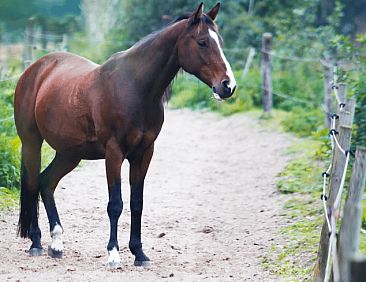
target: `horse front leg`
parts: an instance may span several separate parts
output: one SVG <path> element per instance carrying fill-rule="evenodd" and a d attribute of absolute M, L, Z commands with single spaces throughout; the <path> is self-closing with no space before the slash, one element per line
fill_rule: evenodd
<path fill-rule="evenodd" d="M 107 262 L 107 267 L 113 269 L 121 267 L 121 262 L 119 252 L 119 248 L 117 235 L 118 221 L 123 209 L 123 205 L 121 193 L 121 167 L 124 157 L 117 142 L 113 139 L 107 143 L 106 152 L 106 171 L 108 184 L 109 200 L 107 208 L 107 212 L 109 217 L 110 223 L 110 236 L 109 241 L 107 246 L 107 250 L 109 255 Z"/>
<path fill-rule="evenodd" d="M 139 155 L 129 160 L 130 164 L 130 184 L 131 194 L 130 198 L 131 220 L 131 226 L 129 247 L 132 253 L 135 257 L 134 266 L 147 266 L 150 264 L 150 260 L 144 253 L 142 249 L 141 236 L 141 219 L 143 207 L 143 198 L 144 180 L 152 157 L 154 149 L 154 147 L 152 144 L 146 151 Z"/>

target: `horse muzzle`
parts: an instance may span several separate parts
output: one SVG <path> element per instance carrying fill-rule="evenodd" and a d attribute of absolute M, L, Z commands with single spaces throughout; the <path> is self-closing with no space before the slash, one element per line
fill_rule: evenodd
<path fill-rule="evenodd" d="M 236 81 L 232 82 L 229 80 L 223 80 L 218 86 L 214 86 L 212 87 L 213 93 L 213 97 L 214 95 L 215 99 L 220 100 L 220 101 L 228 98 L 232 96 L 234 93 L 236 89 Z"/>

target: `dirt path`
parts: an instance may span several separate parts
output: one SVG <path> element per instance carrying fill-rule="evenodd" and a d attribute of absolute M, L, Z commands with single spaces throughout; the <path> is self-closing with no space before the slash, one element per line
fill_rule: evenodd
<path fill-rule="evenodd" d="M 162 132 L 157 141 L 155 154 L 146 181 L 142 235 L 145 251 L 153 262 L 149 270 L 133 267 L 133 258 L 128 249 L 129 227 L 129 190 L 127 182 L 127 162 L 123 167 L 123 189 L 124 209 L 119 226 L 119 242 L 123 266 L 121 270 L 110 271 L 105 268 L 109 224 L 106 211 L 107 201 L 107 191 L 103 161 L 87 162 L 64 178 L 56 191 L 56 200 L 65 232 L 65 251 L 63 260 L 53 259 L 47 256 L 34 258 L 27 256 L 30 241 L 15 237 L 17 217 L 17 212 L 0 216 L 0 281 L 115 281 L 159 281 L 163 280 L 178 281 L 279 281 L 261 268 L 261 256 L 267 252 L 276 237 L 275 232 L 283 222 L 280 216 L 281 200 L 275 191 L 276 175 L 289 160 L 285 153 L 290 141 L 287 135 L 273 132 L 260 126 L 258 122 L 245 115 L 223 118 L 211 113 L 193 112 L 187 110 L 167 111 Z M 40 220 L 44 248 L 50 243 L 47 220 L 42 203 L 40 210 Z"/>

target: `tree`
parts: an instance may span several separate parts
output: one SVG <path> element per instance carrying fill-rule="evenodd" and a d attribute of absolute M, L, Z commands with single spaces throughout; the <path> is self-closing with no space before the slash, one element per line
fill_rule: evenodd
<path fill-rule="evenodd" d="M 95 47 L 100 48 L 101 44 L 105 41 L 105 37 L 114 29 L 116 28 L 117 24 L 121 22 L 123 12 L 122 7 L 123 0 L 112 0 L 108 1 L 108 5 L 106 5 L 106 2 L 97 0 L 82 0 L 81 7 L 82 12 L 85 23 L 86 31 L 88 37 L 90 42 Z"/>
<path fill-rule="evenodd" d="M 125 12 L 125 16 L 123 20 L 123 28 L 125 31 L 128 39 L 133 42 L 137 41 L 148 34 L 161 28 L 170 21 L 183 13 L 192 12 L 198 7 L 199 1 L 191 0 L 167 0 L 163 1 L 159 0 L 152 0 L 148 1 L 142 0 L 129 0 L 124 2 L 123 8 Z M 218 1 L 214 0 L 205 1 L 205 8 L 206 10 L 212 7 Z"/>

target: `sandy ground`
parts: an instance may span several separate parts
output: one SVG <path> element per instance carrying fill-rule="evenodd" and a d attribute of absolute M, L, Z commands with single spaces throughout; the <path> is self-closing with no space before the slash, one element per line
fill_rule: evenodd
<path fill-rule="evenodd" d="M 145 189 L 142 238 L 144 250 L 153 262 L 149 269 L 133 267 L 133 257 L 128 250 L 129 226 L 130 215 L 129 211 L 128 162 L 123 164 L 123 191 L 124 209 L 119 226 L 119 240 L 122 269 L 112 271 L 105 268 L 107 257 L 106 247 L 109 234 L 109 223 L 106 211 L 107 201 L 107 190 L 103 160 L 86 162 L 63 179 L 56 191 L 56 201 L 64 228 L 65 250 L 63 259 L 52 259 L 46 255 L 42 257 L 29 257 L 27 251 L 31 242 L 16 237 L 17 211 L 0 215 L 0 281 L 211 281 L 281 281 L 262 269 L 261 260 L 277 237 L 276 232 L 285 219 L 280 216 L 282 204 L 281 198 L 276 192 L 277 173 L 287 164 L 286 149 L 291 142 L 288 135 L 270 131 L 246 115 L 237 115 L 227 118 L 210 113 L 180 110 L 166 112 L 166 121 L 156 144 L 156 151 L 147 177 Z M 50 242 L 47 219 L 42 202 L 40 208 L 40 223 L 43 234 L 43 245 L 45 249 Z"/>

